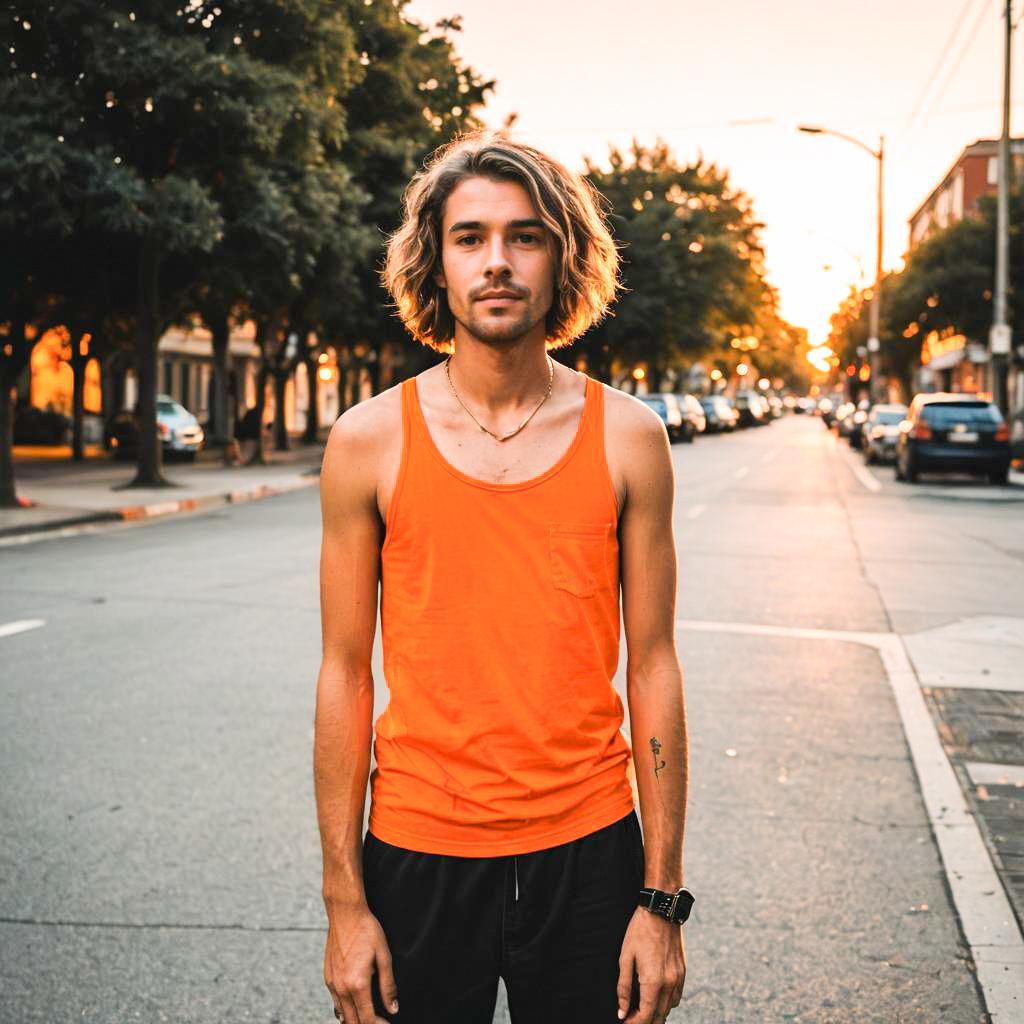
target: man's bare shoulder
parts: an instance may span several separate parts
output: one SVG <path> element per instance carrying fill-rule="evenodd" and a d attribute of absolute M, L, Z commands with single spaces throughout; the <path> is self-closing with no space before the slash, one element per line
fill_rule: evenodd
<path fill-rule="evenodd" d="M 329 434 L 324 456 L 320 485 L 334 491 L 343 487 L 347 490 L 351 488 L 368 498 L 376 494 L 378 482 L 377 477 L 381 466 L 396 448 L 400 451 L 402 434 L 401 385 L 398 384 L 349 408 L 334 422 Z"/>
<path fill-rule="evenodd" d="M 634 396 L 614 387 L 603 384 L 605 404 L 606 433 L 609 439 L 618 445 L 630 445 L 659 446 L 666 434 L 662 420 L 652 408 Z"/>

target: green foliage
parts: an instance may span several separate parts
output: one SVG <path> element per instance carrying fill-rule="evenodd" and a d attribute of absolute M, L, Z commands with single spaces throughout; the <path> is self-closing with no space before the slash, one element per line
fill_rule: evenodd
<path fill-rule="evenodd" d="M 964 335 L 968 340 L 985 346 L 993 317 L 992 300 L 995 272 L 996 224 L 996 202 L 991 196 L 981 199 L 978 215 L 957 222 L 928 236 L 910 255 L 902 272 L 886 276 L 882 281 L 880 327 L 881 369 L 890 375 L 899 378 L 909 391 L 911 374 L 919 359 L 921 342 L 930 332 L 950 330 Z M 854 291 L 833 318 L 833 327 L 829 342 L 845 362 L 854 360 L 857 347 L 867 343 L 868 304 Z M 1024 193 L 1011 193 L 1010 214 L 1010 278 L 1009 311 L 1011 322 L 1024 323 L 1024 238 L 1019 227 L 1024 217 Z"/>
<path fill-rule="evenodd" d="M 781 324 L 775 311 L 775 295 L 764 280 L 763 252 L 759 240 L 759 228 L 747 197 L 729 187 L 727 174 L 700 159 L 695 165 L 679 166 L 667 144 L 659 141 L 651 148 L 635 142 L 627 154 L 611 148 L 606 169 L 587 161 L 587 177 L 608 201 L 610 227 L 622 254 L 622 294 L 613 308 L 613 316 L 590 331 L 581 343 L 589 364 L 601 369 L 613 357 L 625 365 L 643 361 L 657 369 L 689 362 L 727 346 L 729 337 L 738 332 L 766 337 Z"/>

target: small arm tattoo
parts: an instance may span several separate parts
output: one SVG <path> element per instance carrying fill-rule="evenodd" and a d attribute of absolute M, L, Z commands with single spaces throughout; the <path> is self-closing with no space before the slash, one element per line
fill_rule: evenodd
<path fill-rule="evenodd" d="M 666 767 L 666 762 L 659 759 L 661 751 L 661 745 L 655 736 L 650 739 L 650 744 L 654 758 L 656 778 L 661 770 Z"/>

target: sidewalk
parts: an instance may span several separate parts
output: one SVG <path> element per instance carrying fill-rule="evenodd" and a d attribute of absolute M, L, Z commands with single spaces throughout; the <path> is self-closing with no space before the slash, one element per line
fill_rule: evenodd
<path fill-rule="evenodd" d="M 85 461 L 75 463 L 70 460 L 70 449 L 14 447 L 17 496 L 28 505 L 20 509 L 0 509 L 0 543 L 32 539 L 42 534 L 84 525 L 146 519 L 258 499 L 317 484 L 324 444 L 303 445 L 293 438 L 291 450 L 283 452 L 267 450 L 268 465 L 225 467 L 218 452 L 201 453 L 196 462 L 164 462 L 163 473 L 172 486 L 157 488 L 128 487 L 136 472 L 134 463 L 113 461 L 100 447 L 87 446 Z"/>

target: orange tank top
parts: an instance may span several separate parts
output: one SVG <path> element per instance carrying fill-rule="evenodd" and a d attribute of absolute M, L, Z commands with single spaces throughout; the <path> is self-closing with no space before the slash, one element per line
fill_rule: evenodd
<path fill-rule="evenodd" d="M 463 474 L 443 457 L 429 434 L 413 377 L 402 384 L 403 450 L 381 553 L 381 617 L 384 670 L 391 701 L 377 720 L 369 829 L 380 840 L 414 851 L 473 857 L 521 854 L 566 843 L 619 820 L 633 809 L 629 748 L 621 732 L 624 708 L 612 684 L 619 653 L 619 562 L 616 499 L 605 459 L 602 385 L 587 376 L 583 415 L 570 448 L 544 473 L 520 483 L 489 483 Z"/>

